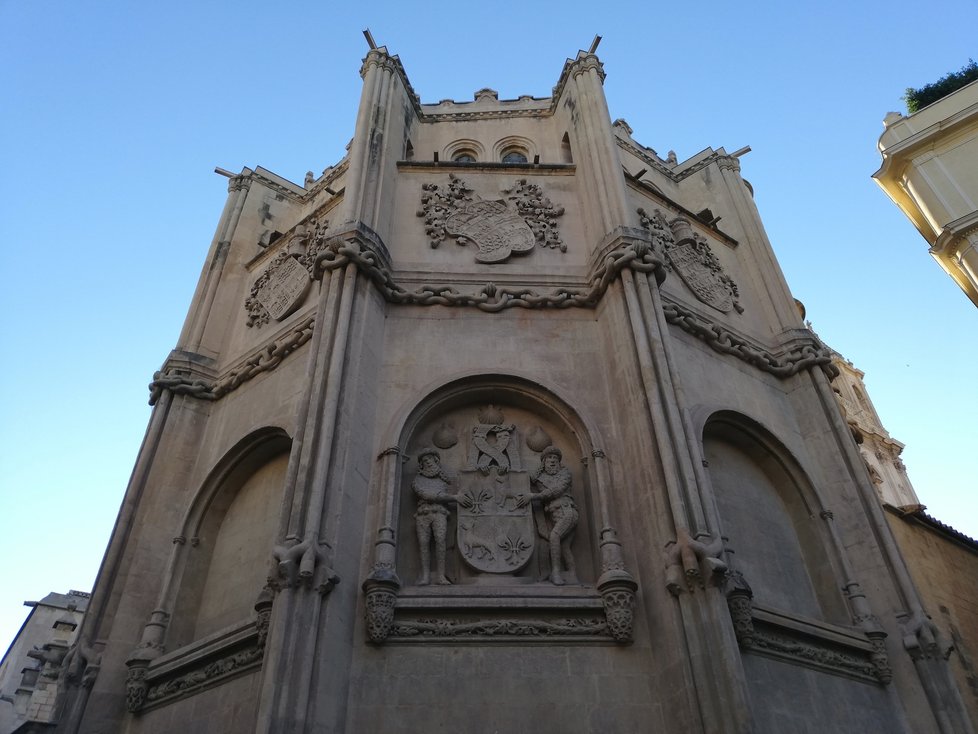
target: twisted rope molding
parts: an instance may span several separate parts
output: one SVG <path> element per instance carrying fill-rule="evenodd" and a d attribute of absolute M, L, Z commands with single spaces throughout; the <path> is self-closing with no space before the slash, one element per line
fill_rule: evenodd
<path fill-rule="evenodd" d="M 412 292 L 395 282 L 389 269 L 376 252 L 355 238 L 350 240 L 334 239 L 315 261 L 315 272 L 319 275 L 353 263 L 381 292 L 387 301 L 401 305 L 474 307 L 486 312 L 495 313 L 511 308 L 592 308 L 600 301 L 612 282 L 625 268 L 644 273 L 654 273 L 660 285 L 665 276 L 664 261 L 647 241 L 633 241 L 607 253 L 587 288 L 578 289 L 562 287 L 543 295 L 531 289 L 498 287 L 490 282 L 474 293 L 463 293 L 450 286 L 423 285 Z M 782 379 L 813 367 L 821 367 L 832 380 L 839 372 L 831 362 L 831 353 L 813 334 L 811 341 L 779 357 L 742 339 L 721 326 L 710 322 L 675 304 L 664 304 L 663 309 L 667 322 L 702 340 L 715 351 L 733 356 Z M 191 377 L 176 370 L 164 370 L 156 373 L 150 386 L 150 405 L 154 405 L 166 389 L 177 395 L 187 395 L 205 400 L 217 400 L 259 374 L 274 369 L 286 357 L 311 338 L 315 319 L 309 317 L 294 327 L 290 332 L 269 344 L 242 366 L 214 381 Z"/>

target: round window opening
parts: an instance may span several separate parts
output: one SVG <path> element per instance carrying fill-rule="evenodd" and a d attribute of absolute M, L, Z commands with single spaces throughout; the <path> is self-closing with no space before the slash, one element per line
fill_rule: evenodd
<path fill-rule="evenodd" d="M 472 163 L 476 162 L 476 158 L 472 153 L 467 151 L 464 151 L 459 153 L 454 156 L 453 161 L 457 163 Z"/>
<path fill-rule="evenodd" d="M 516 164 L 527 163 L 527 157 L 525 153 L 519 150 L 511 150 L 504 153 L 502 159 L 502 163 L 507 164 Z"/>

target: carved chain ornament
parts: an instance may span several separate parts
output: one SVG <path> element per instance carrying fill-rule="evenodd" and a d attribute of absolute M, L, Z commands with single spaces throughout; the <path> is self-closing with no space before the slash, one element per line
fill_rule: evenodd
<path fill-rule="evenodd" d="M 403 305 L 470 307 L 492 313 L 512 308 L 594 308 L 624 268 L 642 273 L 654 273 L 659 282 L 666 276 L 666 258 L 656 246 L 668 236 L 653 231 L 653 242 L 629 240 L 607 254 L 594 270 L 586 288 L 557 288 L 548 293 L 539 293 L 533 289 L 500 287 L 491 282 L 474 292 L 463 293 L 450 286 L 425 285 L 410 291 L 395 281 L 389 267 L 382 263 L 368 237 L 359 229 L 341 236 L 310 235 L 310 250 L 297 261 L 316 277 L 352 263 L 374 284 L 388 302 Z M 733 356 L 783 379 L 810 368 L 819 367 L 833 380 L 838 374 L 829 351 L 813 334 L 807 342 L 785 354 L 777 355 L 736 335 L 719 324 L 709 321 L 675 303 L 664 303 L 663 308 L 667 321 L 703 341 L 715 351 Z M 213 381 L 193 378 L 176 369 L 165 369 L 156 373 L 150 387 L 150 404 L 154 405 L 165 390 L 206 400 L 219 399 L 256 375 L 277 367 L 281 360 L 311 338 L 314 325 L 312 316 L 294 327 L 288 334 L 266 345 L 242 366 Z M 729 290 L 731 308 L 736 308 L 736 290 Z M 268 322 L 256 308 L 255 324 Z"/>

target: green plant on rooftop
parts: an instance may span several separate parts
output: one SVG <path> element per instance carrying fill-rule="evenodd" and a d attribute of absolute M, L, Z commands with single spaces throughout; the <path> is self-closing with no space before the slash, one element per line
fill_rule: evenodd
<path fill-rule="evenodd" d="M 937 81 L 917 89 L 907 88 L 904 98 L 908 112 L 912 114 L 925 107 L 947 96 L 973 81 L 978 80 L 978 65 L 973 59 L 969 59 L 969 63 L 962 67 L 961 71 L 949 73 Z"/>

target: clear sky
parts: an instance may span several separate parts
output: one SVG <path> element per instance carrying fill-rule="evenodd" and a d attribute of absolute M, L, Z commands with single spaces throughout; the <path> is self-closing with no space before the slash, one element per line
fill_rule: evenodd
<path fill-rule="evenodd" d="M 353 133 L 366 28 L 401 59 L 422 101 L 465 100 L 484 85 L 497 89 L 501 98 L 549 95 L 564 62 L 600 34 L 610 112 L 630 123 L 637 141 L 683 160 L 706 147 L 753 148 L 741 161 L 787 279 L 821 337 L 864 371 L 871 397 L 892 436 L 907 445 L 903 456 L 918 495 L 933 515 L 978 537 L 972 451 L 976 450 L 978 311 L 931 259 L 923 239 L 869 177 L 881 163 L 875 146 L 887 111 L 901 110 L 903 89 L 928 83 L 977 56 L 978 5 L 972 0 L 921 2 L 589 3 L 362 3 L 288 2 L 61 2 L 0 0 L 0 245 L 3 249 L 0 296 L 0 546 L 4 570 L 0 587 L 0 652 L 29 611 L 20 605 L 54 591 L 91 589 L 149 417 L 147 383 L 174 346 L 226 196 L 226 181 L 212 169 L 261 165 L 295 182 L 338 161 Z"/>

